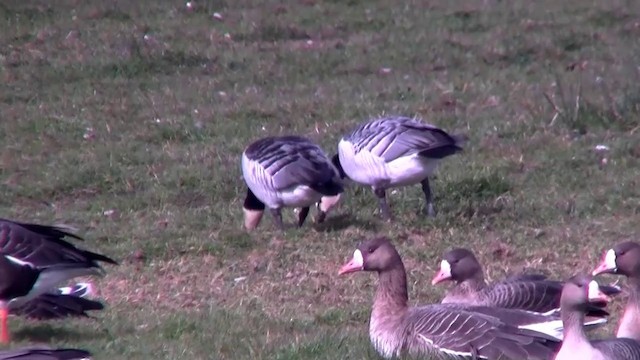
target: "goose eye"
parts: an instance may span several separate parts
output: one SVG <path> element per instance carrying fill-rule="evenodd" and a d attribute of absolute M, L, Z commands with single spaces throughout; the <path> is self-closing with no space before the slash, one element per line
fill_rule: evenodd
<path fill-rule="evenodd" d="M 370 253 L 370 254 L 374 252 L 375 250 L 375 248 L 371 247 L 368 248 L 368 253 Z"/>

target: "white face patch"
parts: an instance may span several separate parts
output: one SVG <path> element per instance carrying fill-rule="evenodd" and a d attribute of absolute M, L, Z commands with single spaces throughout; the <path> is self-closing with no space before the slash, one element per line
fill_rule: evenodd
<path fill-rule="evenodd" d="M 617 265 L 616 261 L 617 259 L 615 251 L 613 249 L 609 249 L 606 254 L 605 257 L 604 262 L 607 268 L 611 270 L 613 270 L 617 269 Z"/>
<path fill-rule="evenodd" d="M 588 290 L 588 298 L 591 299 L 597 299 L 602 296 L 601 295 L 601 294 L 598 283 L 594 280 L 593 280 L 589 283 Z"/>
<path fill-rule="evenodd" d="M 361 251 L 358 249 L 357 248 L 354 252 L 352 260 L 352 264 L 355 266 L 360 266 L 358 267 L 362 268 L 364 264 L 364 260 Z"/>
<path fill-rule="evenodd" d="M 451 267 L 450 263 L 446 260 L 442 260 L 441 262 L 440 269 L 440 276 L 443 278 L 450 278 L 451 276 Z"/>

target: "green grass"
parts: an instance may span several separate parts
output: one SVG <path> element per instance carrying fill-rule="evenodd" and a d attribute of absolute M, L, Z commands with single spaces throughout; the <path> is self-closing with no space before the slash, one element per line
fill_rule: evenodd
<path fill-rule="evenodd" d="M 437 302 L 445 289 L 428 285 L 443 251 L 462 244 L 477 252 L 491 280 L 530 266 L 561 278 L 592 268 L 605 247 L 638 234 L 640 209 L 640 72 L 640 7 L 634 1 L 461 1 L 445 2 L 411 1 L 199 1 L 191 12 L 179 1 L 104 2 L 34 1 L 0 4 L 0 187 L 0 213 L 4 217 L 44 223 L 64 222 L 78 227 L 86 246 L 122 260 L 97 282 L 99 295 L 109 305 L 95 320 L 42 323 L 11 319 L 14 346 L 33 341 L 92 349 L 98 359 L 377 359 L 367 340 L 368 312 L 375 283 L 373 274 L 337 278 L 337 269 L 361 240 L 379 233 L 392 237 L 407 264 L 412 303 Z M 242 229 L 240 155 L 245 145 L 260 136 L 294 133 L 312 138 L 332 154 L 341 135 L 363 120 L 384 112 L 417 115 L 448 130 L 470 135 L 465 152 L 445 160 L 433 185 L 439 217 L 427 220 L 418 213 L 424 204 L 419 186 L 389 192 L 396 223 L 384 225 L 378 217 L 376 200 L 369 189 L 352 186 L 326 226 L 277 232 L 268 215 L 258 231 L 247 235 Z M 611 148 L 602 154 L 593 149 L 600 143 Z M 617 316 L 622 302 L 616 301 L 612 310 Z M 223 21 L 212 19 L 213 11 L 222 14 Z M 612 324 L 601 334 L 611 334 Z"/>

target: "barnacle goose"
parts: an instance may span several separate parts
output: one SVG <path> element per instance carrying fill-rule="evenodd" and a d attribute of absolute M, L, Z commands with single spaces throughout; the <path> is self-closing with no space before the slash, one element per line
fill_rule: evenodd
<path fill-rule="evenodd" d="M 319 213 L 317 221 L 323 222 L 328 212 L 338 201 L 343 189 L 338 172 L 330 160 L 320 148 L 309 140 L 298 136 L 263 137 L 249 145 L 242 154 L 242 164 L 243 176 L 248 188 L 243 208 L 244 212 L 245 227 L 250 231 L 258 226 L 265 208 L 269 208 L 279 229 L 284 229 L 281 212 L 282 207 L 298 207 L 302 208 L 298 215 L 298 226 L 302 226 L 309 212 L 310 205 L 317 203 Z"/>
<path fill-rule="evenodd" d="M 436 216 L 428 177 L 433 174 L 440 160 L 462 150 L 463 136 L 451 135 L 435 126 L 424 123 L 417 119 L 399 116 L 388 116 L 372 120 L 361 125 L 352 132 L 341 139 L 338 146 L 338 153 L 331 159 L 342 175 L 358 183 L 371 186 L 378 199 L 383 218 L 391 219 L 391 212 L 386 200 L 386 189 L 410 185 L 421 183 L 426 200 L 425 213 L 429 216 Z"/>

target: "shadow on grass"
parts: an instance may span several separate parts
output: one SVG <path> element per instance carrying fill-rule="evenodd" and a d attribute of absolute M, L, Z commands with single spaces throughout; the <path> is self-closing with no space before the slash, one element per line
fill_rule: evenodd
<path fill-rule="evenodd" d="M 76 329 L 71 329 L 58 326 L 54 326 L 50 324 L 38 324 L 33 326 L 28 325 L 23 328 L 12 333 L 12 339 L 19 341 L 41 342 L 62 341 L 92 340 L 104 337 L 103 332 L 97 332 L 84 329 L 80 330 Z"/>
<path fill-rule="evenodd" d="M 326 222 L 322 224 L 318 224 L 314 225 L 316 230 L 322 232 L 328 232 L 326 233 L 341 231 L 351 226 L 356 226 L 356 227 L 373 231 L 378 231 L 380 226 L 379 224 L 374 222 L 360 219 L 349 213 L 343 214 L 337 215 L 333 217 L 329 217 Z"/>

